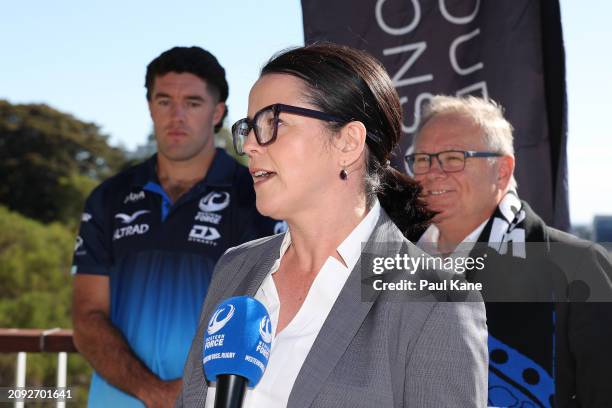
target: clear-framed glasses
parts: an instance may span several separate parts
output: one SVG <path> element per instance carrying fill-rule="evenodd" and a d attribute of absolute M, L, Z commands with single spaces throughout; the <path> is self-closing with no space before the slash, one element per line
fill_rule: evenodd
<path fill-rule="evenodd" d="M 429 153 L 416 153 L 404 156 L 409 170 L 414 175 L 420 175 L 429 172 L 433 157 L 437 160 L 442 170 L 447 173 L 462 171 L 465 167 L 465 162 L 467 158 L 477 158 L 500 157 L 502 153 L 492 152 L 470 151 L 450 150 L 431 154 Z"/>
<path fill-rule="evenodd" d="M 258 144 L 262 146 L 268 145 L 272 143 L 276 140 L 278 128 L 279 116 L 281 112 L 289 113 L 308 117 L 330 122 L 337 122 L 342 123 L 347 121 L 326 113 L 310 109 L 282 104 L 273 104 L 260 110 L 254 115 L 253 119 L 245 118 L 239 120 L 231 127 L 234 147 L 237 154 L 244 155 L 244 144 L 252 128 Z"/>

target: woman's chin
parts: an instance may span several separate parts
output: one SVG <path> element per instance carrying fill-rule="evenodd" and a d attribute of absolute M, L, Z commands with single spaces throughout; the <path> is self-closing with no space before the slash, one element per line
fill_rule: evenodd
<path fill-rule="evenodd" d="M 256 208 L 260 214 L 278 220 L 285 219 L 280 216 L 281 212 L 278 204 L 270 200 L 264 199 L 257 196 L 256 201 Z"/>

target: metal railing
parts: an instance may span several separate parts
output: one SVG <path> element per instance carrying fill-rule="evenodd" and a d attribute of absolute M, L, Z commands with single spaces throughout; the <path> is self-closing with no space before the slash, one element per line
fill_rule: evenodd
<path fill-rule="evenodd" d="M 26 365 L 28 352 L 54 352 L 58 353 L 57 377 L 57 388 L 62 388 L 66 387 L 67 379 L 67 352 L 78 352 L 74 345 L 72 330 L 56 328 L 44 330 L 42 329 L 28 329 L 0 328 L 0 353 L 17 353 L 16 376 L 15 387 L 26 387 Z M 57 408 L 65 408 L 65 402 L 59 400 L 56 404 Z M 24 402 L 15 402 L 15 408 L 24 408 Z"/>

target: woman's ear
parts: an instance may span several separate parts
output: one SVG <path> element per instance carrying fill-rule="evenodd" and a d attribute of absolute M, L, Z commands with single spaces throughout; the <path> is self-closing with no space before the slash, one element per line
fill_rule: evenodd
<path fill-rule="evenodd" d="M 336 135 L 333 143 L 338 151 L 339 164 L 343 166 L 348 166 L 357 161 L 364 151 L 367 131 L 363 123 L 359 121 L 352 121 L 343 126 L 343 127 Z"/>

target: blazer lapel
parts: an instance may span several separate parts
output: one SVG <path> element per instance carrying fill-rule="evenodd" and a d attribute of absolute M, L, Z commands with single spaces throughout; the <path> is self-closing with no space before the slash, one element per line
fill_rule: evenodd
<path fill-rule="evenodd" d="M 279 235 L 263 245 L 262 245 L 260 255 L 253 254 L 242 264 L 228 281 L 231 282 L 239 282 L 236 286 L 229 284 L 221 286 L 227 288 L 214 299 L 207 299 L 202 317 L 209 319 L 214 309 L 221 301 L 234 296 L 240 296 L 244 295 L 254 297 L 258 289 L 269 272 L 274 262 L 278 257 L 280 248 L 284 235 Z M 223 271 L 225 273 L 232 271 Z"/>
<path fill-rule="evenodd" d="M 352 271 L 321 329 L 297 377 L 288 400 L 288 406 L 295 407 L 309 407 L 355 336 L 358 331 L 376 299 L 377 294 L 373 295 L 371 301 L 365 302 L 361 300 L 361 292 L 362 279 L 361 262 L 362 256 Z M 365 247 L 363 252 L 376 251 L 379 255 L 394 256 L 405 241 L 399 230 L 395 226 L 382 209 L 377 225 Z"/>

